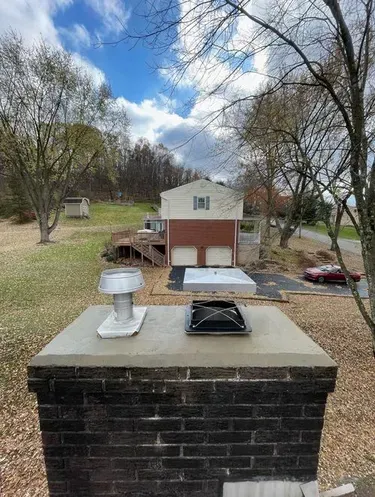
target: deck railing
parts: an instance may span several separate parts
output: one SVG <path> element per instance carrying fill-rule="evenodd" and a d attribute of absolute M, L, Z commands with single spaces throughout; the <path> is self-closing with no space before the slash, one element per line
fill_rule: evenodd
<path fill-rule="evenodd" d="M 115 243 L 119 242 L 121 240 L 127 240 L 131 243 L 136 243 L 138 242 L 146 244 L 151 244 L 155 242 L 165 242 L 165 235 L 163 232 L 151 233 L 138 233 L 133 230 L 125 230 L 121 231 L 112 233 L 112 242 Z"/>
<path fill-rule="evenodd" d="M 129 230 L 122 230 L 124 231 L 112 232 L 112 235 L 111 233 L 112 242 L 115 243 L 123 239 L 127 239 L 131 237 L 133 232 Z"/>
<path fill-rule="evenodd" d="M 154 220 L 158 221 L 162 220 L 160 214 L 152 214 L 146 213 L 145 217 L 144 215 L 144 220 Z"/>
<path fill-rule="evenodd" d="M 165 236 L 164 232 L 157 232 L 155 233 L 135 233 L 133 236 L 133 240 L 137 242 L 137 241 L 145 243 L 160 242 L 165 241 Z"/>

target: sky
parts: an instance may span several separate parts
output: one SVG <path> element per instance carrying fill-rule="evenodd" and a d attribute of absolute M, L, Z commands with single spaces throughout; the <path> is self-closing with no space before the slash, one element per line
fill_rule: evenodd
<path fill-rule="evenodd" d="M 175 150 L 177 156 L 186 166 L 201 169 L 212 168 L 211 152 L 214 141 L 213 137 L 204 133 L 181 148 L 196 132 L 197 117 L 190 113 L 195 110 L 186 105 L 195 90 L 187 86 L 171 95 L 166 89 L 168 79 L 155 68 L 160 62 L 156 53 L 140 44 L 133 48 L 125 43 L 98 46 L 99 41 L 109 42 L 121 40 L 124 26 L 135 28 L 143 21 L 135 13 L 135 1 L 127 0 L 0 0 L 0 34 L 12 29 L 19 33 L 29 44 L 42 36 L 46 42 L 60 46 L 74 53 L 77 62 L 85 66 L 98 82 L 105 80 L 110 84 L 114 95 L 126 109 L 131 121 L 131 134 L 133 141 L 142 136 L 154 143 L 161 143 Z"/>
<path fill-rule="evenodd" d="M 41 37 L 47 42 L 71 51 L 79 64 L 84 65 L 98 82 L 106 80 L 111 86 L 115 97 L 126 109 L 131 122 L 131 134 L 133 141 L 143 136 L 153 143 L 162 143 L 175 152 L 178 159 L 186 166 L 199 169 L 221 179 L 227 176 L 228 157 L 223 159 L 219 150 L 222 141 L 217 130 L 210 128 L 201 133 L 202 123 L 209 113 L 222 104 L 216 98 L 207 98 L 206 94 L 211 82 L 219 76 L 210 72 L 192 82 L 201 68 L 194 67 L 174 93 L 170 95 L 168 76 L 156 68 L 165 62 L 166 54 L 160 55 L 140 43 L 134 47 L 127 43 L 103 44 L 98 42 L 112 42 L 121 40 L 124 28 L 141 29 L 144 21 L 136 12 L 139 0 L 0 0 L 0 34 L 12 29 L 22 35 L 26 42 L 30 43 Z M 180 40 L 187 48 L 196 34 L 192 33 L 192 39 Z M 255 78 L 251 77 L 244 86 L 251 86 Z M 241 25 L 236 33 L 238 39 L 241 33 Z M 191 103 L 192 95 L 197 96 L 197 100 Z M 225 76 L 225 66 L 222 73 L 219 77 Z"/>

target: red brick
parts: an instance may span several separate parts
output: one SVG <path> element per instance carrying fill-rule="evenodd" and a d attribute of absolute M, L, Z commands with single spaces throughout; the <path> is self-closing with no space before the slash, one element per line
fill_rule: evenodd
<path fill-rule="evenodd" d="M 191 220 L 179 219 L 179 220 L 169 220 L 170 251 L 175 246 L 196 246 L 198 254 L 198 265 L 205 265 L 205 260 L 206 248 L 213 246 L 229 246 L 232 250 L 232 257 L 234 252 L 235 224 L 235 220 Z"/>

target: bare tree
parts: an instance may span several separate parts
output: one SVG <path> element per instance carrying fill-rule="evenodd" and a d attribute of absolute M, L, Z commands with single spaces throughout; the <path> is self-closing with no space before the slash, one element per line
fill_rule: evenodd
<path fill-rule="evenodd" d="M 336 208 L 336 214 L 333 220 L 329 210 L 325 209 L 323 216 L 332 245 L 356 302 L 363 316 L 371 320 L 364 303 L 359 293 L 356 282 L 352 279 L 341 250 L 338 238 L 341 220 L 345 211 L 350 217 L 358 230 L 358 224 L 354 218 L 348 206 L 348 200 L 353 191 L 348 164 L 350 160 L 350 142 L 348 136 L 343 130 L 342 116 L 336 112 L 326 95 L 317 89 L 313 91 L 310 87 L 295 86 L 281 90 L 288 94 L 288 105 L 283 106 L 287 119 L 282 119 L 279 114 L 274 122 L 270 114 L 267 123 L 267 129 L 263 129 L 262 139 L 267 143 L 268 139 L 275 147 L 278 143 L 282 148 L 286 142 L 295 159 L 289 163 L 285 159 L 285 164 L 302 179 L 306 178 L 313 186 L 313 194 L 317 196 L 323 206 L 326 201 L 325 195 L 329 195 Z M 263 98 L 261 106 L 267 100 Z M 272 134 L 267 133 L 271 130 Z"/>
<path fill-rule="evenodd" d="M 143 39 L 152 46 L 172 53 L 172 86 L 187 77 L 205 83 L 199 88 L 207 87 L 204 96 L 222 95 L 223 103 L 210 119 L 216 120 L 240 101 L 252 99 L 255 87 L 248 91 L 244 88 L 239 96 L 228 90 L 230 84 L 238 89 L 238 80 L 249 75 L 254 61 L 261 52 L 267 60 L 265 70 L 268 78 L 273 84 L 273 92 L 284 85 L 301 84 L 299 78 L 301 71 L 307 70 L 311 77 L 311 81 L 304 83 L 320 89 L 341 117 L 348 140 L 348 169 L 351 186 L 358 212 L 358 221 L 355 225 L 359 233 L 370 298 L 370 314 L 363 306 L 360 310 L 371 331 L 375 351 L 375 165 L 372 151 L 374 94 L 373 90 L 374 60 L 374 0 L 363 0 L 359 2 L 348 0 L 305 0 L 301 2 L 288 0 L 261 1 L 207 0 L 202 2 L 197 0 L 149 0 L 141 4 L 147 8 L 148 32 L 130 35 Z M 246 28 L 239 33 L 239 25 Z"/>
<path fill-rule="evenodd" d="M 128 197 L 145 200 L 154 200 L 158 201 L 160 192 L 170 189 L 200 178 L 200 172 L 187 168 L 177 162 L 175 155 L 162 144 L 151 144 L 146 138 L 140 138 L 133 146 L 126 149 L 122 154 L 118 167 L 118 183 L 121 191 L 125 192 Z"/>
<path fill-rule="evenodd" d="M 258 176 L 261 180 L 267 192 L 266 206 L 267 210 L 266 224 L 270 226 L 271 217 L 275 220 L 280 236 L 280 248 L 287 248 L 290 239 L 303 216 L 306 196 L 311 185 L 311 181 L 306 173 L 306 167 L 288 134 L 289 130 L 295 131 L 298 126 L 294 113 L 288 112 L 288 96 L 286 90 L 268 94 L 266 89 L 263 95 L 253 101 L 242 130 L 237 130 L 242 148 L 248 148 L 250 154 L 256 154 L 257 158 L 255 164 Z M 282 192 L 288 200 L 284 206 L 283 221 L 279 219 L 278 205 L 275 191 Z M 266 241 L 270 238 L 266 236 Z"/>
<path fill-rule="evenodd" d="M 71 55 L 62 49 L 49 46 L 41 41 L 29 47 L 25 45 L 22 39 L 13 32 L 0 38 L 0 153 L 7 174 L 20 178 L 25 192 L 35 212 L 40 227 L 40 243 L 50 242 L 50 235 L 57 225 L 63 201 L 68 192 L 85 172 L 92 167 L 105 151 L 106 142 L 116 128 L 126 133 L 128 122 L 126 115 L 115 103 L 111 96 L 109 87 L 104 84 L 97 86 L 90 75 L 75 63 Z"/>

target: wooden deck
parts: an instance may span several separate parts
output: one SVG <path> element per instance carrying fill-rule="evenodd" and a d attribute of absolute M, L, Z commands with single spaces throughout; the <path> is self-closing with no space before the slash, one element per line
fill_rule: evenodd
<path fill-rule="evenodd" d="M 112 243 L 116 246 L 130 246 L 136 243 L 146 244 L 151 245 L 166 245 L 165 235 L 161 233 L 144 233 L 140 234 L 130 230 L 126 230 L 120 232 L 112 233 Z"/>
<path fill-rule="evenodd" d="M 142 263 L 144 257 L 151 261 L 153 265 L 164 266 L 165 264 L 165 255 L 163 254 L 164 250 L 160 251 L 155 246 L 165 246 L 165 237 L 163 233 L 137 233 L 133 231 L 127 230 L 119 232 L 112 233 L 112 242 L 116 249 L 117 254 L 121 247 L 130 247 L 130 253 L 133 254 L 136 250 L 141 256 Z"/>

